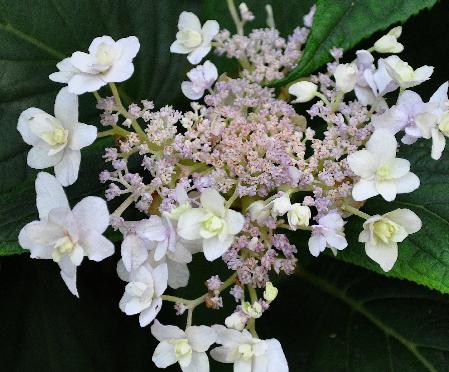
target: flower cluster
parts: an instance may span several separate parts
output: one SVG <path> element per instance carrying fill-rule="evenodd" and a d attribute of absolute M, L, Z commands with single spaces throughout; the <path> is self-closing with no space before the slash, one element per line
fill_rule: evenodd
<path fill-rule="evenodd" d="M 56 65 L 59 71 L 50 75 L 50 79 L 67 85 L 57 94 L 53 116 L 37 108 L 29 108 L 20 115 L 17 127 L 25 142 L 32 146 L 28 156 L 28 165 L 37 169 L 54 168 L 55 177 L 42 171 L 36 179 L 37 206 L 40 219 L 25 226 L 20 233 L 20 245 L 31 252 L 31 257 L 56 261 L 68 289 L 77 296 L 76 270 L 85 256 L 97 262 L 114 254 L 114 246 L 103 234 L 109 226 L 123 235 L 116 274 L 126 283 L 119 307 L 126 315 L 138 315 L 141 327 L 151 325 L 151 333 L 160 342 L 153 354 L 153 362 L 161 369 L 178 362 L 183 371 L 209 371 L 208 354 L 218 362 L 234 364 L 234 370 L 280 372 L 289 370 L 280 342 L 274 339 L 261 339 L 256 332 L 256 320 L 262 317 L 279 293 L 272 283 L 277 274 L 294 274 L 299 249 L 289 241 L 286 231 L 304 230 L 309 233 L 308 249 L 315 258 L 329 248 L 335 256 L 348 247 L 345 232 L 346 219 L 353 214 L 365 220 L 358 240 L 365 244 L 366 255 L 386 271 L 391 270 L 399 256 L 398 243 L 421 228 L 420 218 L 409 209 L 397 209 L 384 214 L 369 215 L 359 210 L 367 200 L 378 195 L 390 203 L 401 193 L 410 193 L 420 186 L 419 178 L 411 170 L 410 161 L 397 156 L 398 145 L 411 145 L 420 139 L 432 139 L 431 158 L 440 159 L 449 131 L 449 104 L 446 81 L 426 103 L 412 88 L 429 79 L 434 68 L 425 66 L 415 69 L 397 56 L 404 48 L 397 40 L 403 30 L 398 26 L 379 39 L 370 49 L 357 51 L 353 63 L 341 63 L 342 50 L 335 48 L 329 51 L 334 58 L 325 71 L 297 81 L 278 92 L 265 84 L 286 77 L 299 60 L 312 23 L 315 7 L 304 19 L 304 27 L 297 27 L 286 40 L 276 31 L 272 9 L 268 6 L 267 28 L 253 30 L 245 37 L 244 25 L 255 17 L 244 3 L 238 9 L 228 1 L 238 34 L 220 28 L 214 19 L 202 24 L 194 13 L 184 12 L 179 16 L 178 33 L 169 51 L 185 55 L 193 66 L 179 90 L 191 101 L 191 110 L 183 113 L 168 105 L 157 110 L 149 99 L 124 106 L 115 83 L 128 79 L 134 71 L 133 60 L 139 49 L 139 41 L 133 36 L 115 41 L 107 35 L 94 39 L 87 52 L 76 52 Z M 103 157 L 106 165 L 99 178 L 106 185 L 106 200 L 119 199 L 120 205 L 110 214 L 103 198 L 86 197 L 71 210 L 63 188 L 74 183 L 78 176 L 82 148 L 107 135 L 114 137 L 116 146 L 106 148 Z M 233 274 L 223 281 L 214 272 L 206 282 L 207 292 L 196 299 L 183 299 L 167 293 L 189 284 L 189 265 L 194 254 L 204 255 L 205 262 L 221 260 Z M 203 303 L 212 310 L 223 307 L 222 292 L 229 290 L 237 305 L 222 325 L 192 325 L 192 312 Z M 94 91 L 104 131 L 98 132 L 95 126 L 78 123 L 78 94 Z M 236 77 L 221 74 L 210 60 L 200 63 L 212 49 L 219 55 L 237 59 L 242 68 Z M 186 329 L 160 323 L 156 318 L 164 303 L 172 302 L 178 315 L 187 313 Z M 296 105 L 312 101 L 305 116 L 297 114 Z M 108 84 L 112 95 L 101 96 L 97 90 Z"/>

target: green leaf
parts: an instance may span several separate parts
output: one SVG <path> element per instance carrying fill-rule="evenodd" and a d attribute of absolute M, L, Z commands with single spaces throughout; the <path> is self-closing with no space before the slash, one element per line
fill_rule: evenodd
<path fill-rule="evenodd" d="M 326 258 L 310 270 L 299 269 L 298 274 L 300 282 L 287 282 L 280 290 L 280 297 L 290 298 L 291 303 L 281 309 L 281 302 L 272 307 L 277 319 L 294 319 L 295 337 L 287 342 L 287 335 L 283 338 L 287 356 L 295 352 L 298 357 L 292 360 L 290 367 L 292 371 L 351 371 L 364 372 L 404 370 L 408 372 L 447 371 L 449 356 L 449 335 L 447 325 L 449 305 L 447 297 L 406 282 L 386 279 L 366 271 L 343 265 L 338 265 Z M 270 334 L 282 336 L 282 327 L 278 325 L 278 330 L 270 329 Z"/>
<path fill-rule="evenodd" d="M 179 87 L 187 69 L 187 62 L 185 56 L 170 54 L 169 47 L 175 37 L 179 13 L 183 10 L 198 12 L 198 3 L 193 0 L 131 0 L 126 2 L 118 0 L 82 0 L 78 1 L 64 0 L 53 1 L 39 0 L 17 1 L 0 0 L 0 107 L 1 113 L 0 126 L 2 133 L 0 146 L 0 255 L 22 252 L 17 242 L 17 233 L 24 224 L 36 218 L 34 185 L 35 171 L 26 166 L 27 146 L 16 129 L 18 115 L 27 108 L 35 106 L 52 114 L 55 95 L 64 86 L 48 80 L 48 75 L 56 70 L 55 63 L 77 50 L 86 50 L 93 38 L 103 35 L 110 35 L 116 39 L 136 34 L 141 43 L 141 49 L 135 61 L 135 72 L 132 78 L 121 86 L 121 91 L 135 99 L 153 99 L 156 105 L 177 104 L 182 97 Z M 68 195 L 72 202 L 85 195 L 101 193 L 102 187 L 98 181 L 98 173 L 102 168 L 101 150 L 103 146 L 99 144 L 83 151 L 80 179 L 74 186 L 68 189 Z M 87 94 L 81 97 L 81 122 L 98 123 L 94 97 Z M 111 95 L 105 88 L 101 94 Z"/>
<path fill-rule="evenodd" d="M 402 146 L 398 156 L 410 160 L 412 171 L 419 176 L 421 183 L 420 188 L 412 193 L 399 195 L 395 201 L 388 203 L 379 198 L 372 199 L 362 209 L 371 215 L 384 213 L 399 208 L 407 208 L 413 210 L 422 220 L 423 226 L 420 231 L 410 236 L 403 242 L 399 244 L 399 258 L 392 270 L 385 274 L 395 277 L 410 280 L 445 293 L 449 293 L 449 157 L 447 150 L 440 160 L 436 161 L 431 159 L 429 142 L 423 141 L 411 146 Z M 336 255 L 339 259 L 360 265 L 374 271 L 382 272 L 379 266 L 368 258 L 365 254 L 363 245 L 357 241 L 358 235 L 362 229 L 361 220 L 354 217 L 347 226 L 347 230 L 350 241 L 349 248 Z"/>
<path fill-rule="evenodd" d="M 393 1 L 377 0 L 318 0 L 316 12 L 311 32 L 303 54 L 296 68 L 285 78 L 274 83 L 275 86 L 282 86 L 301 77 L 310 75 L 331 59 L 329 50 L 335 46 L 347 50 L 355 46 L 363 39 L 378 31 L 383 30 L 396 23 L 405 21 L 411 16 L 417 14 L 420 10 L 432 7 L 438 0 L 397 0 Z"/>

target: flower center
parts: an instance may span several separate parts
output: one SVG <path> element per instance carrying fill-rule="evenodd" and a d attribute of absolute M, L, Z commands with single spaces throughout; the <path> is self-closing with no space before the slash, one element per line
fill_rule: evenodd
<path fill-rule="evenodd" d="M 65 254 L 66 255 L 71 254 L 75 246 L 75 245 L 70 237 L 66 235 L 55 242 L 54 247 L 55 249 L 52 254 L 52 257 L 55 262 L 59 262 Z"/>
<path fill-rule="evenodd" d="M 202 36 L 200 32 L 192 30 L 185 30 L 179 32 L 178 35 L 179 40 L 188 48 L 195 48 L 202 44 Z"/>
<path fill-rule="evenodd" d="M 112 65 L 116 57 L 114 49 L 109 45 L 105 43 L 101 43 L 98 47 L 96 53 L 96 58 L 98 63 L 102 65 L 108 66 Z"/>
<path fill-rule="evenodd" d="M 212 215 L 206 219 L 202 224 L 204 229 L 211 233 L 216 234 L 220 233 L 224 227 L 224 223 L 223 219 L 214 215 Z"/>
<path fill-rule="evenodd" d="M 390 175 L 391 171 L 391 167 L 389 163 L 384 163 L 386 164 L 383 164 L 378 168 L 376 172 L 377 178 L 379 181 L 383 181 L 388 179 L 391 178 Z"/>
<path fill-rule="evenodd" d="M 249 344 L 243 344 L 238 346 L 238 351 L 244 359 L 251 359 L 254 354 L 254 352 L 251 345 Z"/>
<path fill-rule="evenodd" d="M 373 230 L 375 236 L 380 240 L 385 243 L 389 243 L 392 239 L 393 235 L 397 233 L 399 229 L 399 226 L 395 223 L 391 221 L 386 219 L 382 219 L 374 223 Z"/>
<path fill-rule="evenodd" d="M 192 353 L 192 349 L 190 345 L 189 344 L 187 339 L 177 339 L 179 340 L 174 340 L 173 345 L 174 343 L 175 353 L 178 360 L 183 357 Z"/>

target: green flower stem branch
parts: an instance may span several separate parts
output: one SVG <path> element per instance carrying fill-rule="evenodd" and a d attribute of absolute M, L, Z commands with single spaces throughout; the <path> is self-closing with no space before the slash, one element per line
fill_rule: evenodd
<path fill-rule="evenodd" d="M 169 295 L 162 295 L 161 297 L 163 301 L 167 301 L 172 302 L 179 304 L 183 304 L 187 308 L 188 312 L 187 319 L 187 323 L 186 327 L 192 326 L 192 319 L 193 311 L 196 307 L 205 302 L 210 294 L 209 291 L 201 296 L 195 299 L 191 300 Z M 228 288 L 235 283 L 237 277 L 237 273 L 232 274 L 219 288 L 216 292 L 220 293 Z"/>

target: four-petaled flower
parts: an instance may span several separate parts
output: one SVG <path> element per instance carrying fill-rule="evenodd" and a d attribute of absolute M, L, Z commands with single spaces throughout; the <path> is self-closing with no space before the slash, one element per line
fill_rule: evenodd
<path fill-rule="evenodd" d="M 218 73 L 217 69 L 214 64 L 207 60 L 203 65 L 200 65 L 190 70 L 187 75 L 190 81 L 186 81 L 182 82 L 181 87 L 183 94 L 188 98 L 192 100 L 197 100 L 201 98 L 204 94 L 207 89 L 211 88 L 214 83 L 218 77 Z"/>
<path fill-rule="evenodd" d="M 79 95 L 88 92 L 92 92 L 96 91 L 106 84 L 116 82 L 122 82 L 130 78 L 134 71 L 134 66 L 132 62 L 139 50 L 140 46 L 139 40 L 135 36 L 131 36 L 115 41 L 109 36 L 102 36 L 94 39 L 88 49 L 88 53 L 78 51 L 73 53 L 71 57 L 65 59 L 58 63 L 57 67 L 60 71 L 53 73 L 49 76 L 50 80 L 57 82 L 68 84 L 68 88 L 69 92 Z"/>
<path fill-rule="evenodd" d="M 204 254 L 207 260 L 212 261 L 218 258 L 230 247 L 234 240 L 235 235 L 239 233 L 242 229 L 244 224 L 244 218 L 242 214 L 226 207 L 224 198 L 214 189 L 204 189 L 200 197 L 201 207 L 188 209 L 180 215 L 177 228 L 178 234 L 183 238 L 187 240 L 195 240 L 202 239 L 202 245 Z"/>
<path fill-rule="evenodd" d="M 219 33 L 219 25 L 217 21 L 213 20 L 206 21 L 202 27 L 198 17 L 193 13 L 184 11 L 180 15 L 178 23 L 178 28 L 179 30 L 176 35 L 176 40 L 171 44 L 170 49 L 171 53 L 188 54 L 187 60 L 193 64 L 197 64 L 208 54 L 211 49 L 211 45 L 212 39 Z"/>
<path fill-rule="evenodd" d="M 217 337 L 216 343 L 222 345 L 211 350 L 210 354 L 212 358 L 222 363 L 234 363 L 234 371 L 258 372 L 262 371 L 267 372 L 288 372 L 288 365 L 282 348 L 278 340 L 274 339 L 263 340 L 253 337 L 247 330 L 239 331 L 232 329 L 228 329 L 221 325 L 215 325 L 211 328 L 215 330 Z"/>
<path fill-rule="evenodd" d="M 62 187 L 55 177 L 45 172 L 39 172 L 36 181 L 36 201 L 40 220 L 31 222 L 23 227 L 19 234 L 19 244 L 25 249 L 30 250 L 31 258 L 46 259 L 53 259 L 59 266 L 61 270 L 61 276 L 71 293 L 78 296 L 76 284 L 76 271 L 85 256 L 94 261 L 100 261 L 114 254 L 114 245 L 102 235 L 109 225 L 109 214 L 106 203 L 102 198 L 89 196 L 83 199 L 71 210 L 66 196 Z"/>
<path fill-rule="evenodd" d="M 308 244 L 310 253 L 316 257 L 328 247 L 336 254 L 338 250 L 342 250 L 346 248 L 348 244 L 344 235 L 343 228 L 345 223 L 340 214 L 334 211 L 333 211 L 319 218 L 318 224 L 312 226 L 312 235 L 309 239 Z"/>
<path fill-rule="evenodd" d="M 367 256 L 379 264 L 384 271 L 389 271 L 394 265 L 398 256 L 398 242 L 402 242 L 408 235 L 415 233 L 421 229 L 422 224 L 420 219 L 413 211 L 406 209 L 397 209 L 397 210 L 387 213 L 382 216 L 378 215 L 373 216 L 366 220 L 363 225 L 364 230 L 359 234 L 359 241 L 365 243 L 365 251 Z"/>
<path fill-rule="evenodd" d="M 28 154 L 27 162 L 30 167 L 37 169 L 43 169 L 54 166 L 55 176 L 63 186 L 71 185 L 77 180 L 81 159 L 81 149 L 93 143 L 96 139 L 97 131 L 95 126 L 78 123 L 78 96 L 68 92 L 67 88 L 63 88 L 56 97 L 53 116 L 37 108 L 32 107 L 22 112 L 19 118 L 17 128 L 25 142 L 32 146 Z"/>
<path fill-rule="evenodd" d="M 154 267 L 153 268 L 148 262 L 129 274 L 121 270 L 119 273 L 120 278 L 128 282 L 125 288 L 125 292 L 122 297 L 119 304 L 120 309 L 128 315 L 132 315 L 139 314 L 139 323 L 141 327 L 145 327 L 153 321 L 161 309 L 162 303 L 161 297 L 167 287 L 168 274 L 167 269 L 167 263 L 161 263 Z"/>
<path fill-rule="evenodd" d="M 206 352 L 216 340 L 216 336 L 215 332 L 212 328 L 205 326 L 190 326 L 184 331 L 175 326 L 167 325 L 162 325 L 157 319 L 151 327 L 151 333 L 160 342 L 154 352 L 152 359 L 158 368 L 165 368 L 178 362 L 183 372 L 209 372 L 209 361 Z"/>
<path fill-rule="evenodd" d="M 354 186 L 352 193 L 353 199 L 359 202 L 380 194 L 386 201 L 393 201 L 398 193 L 406 193 L 411 192 L 418 188 L 420 183 L 419 179 L 415 174 L 410 172 L 410 163 L 407 159 L 396 158 L 397 142 L 394 136 L 390 131 L 383 129 L 378 129 L 372 135 L 366 145 L 366 149 L 355 152 L 348 156 L 347 160 L 351 169 L 360 179 Z"/>

